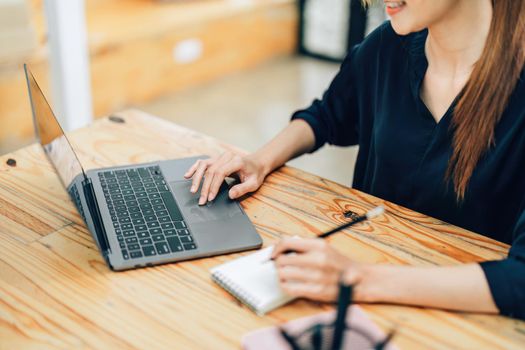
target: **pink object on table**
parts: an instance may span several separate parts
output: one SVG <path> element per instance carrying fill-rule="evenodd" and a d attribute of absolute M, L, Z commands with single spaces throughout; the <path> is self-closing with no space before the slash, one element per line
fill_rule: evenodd
<path fill-rule="evenodd" d="M 369 349 L 371 343 L 358 333 L 352 330 L 352 328 L 359 329 L 360 332 L 365 332 L 375 344 L 385 339 L 386 335 L 377 325 L 372 322 L 359 306 L 353 305 L 349 308 L 346 322 L 350 329 L 344 333 L 344 341 L 342 349 L 360 350 Z M 242 348 L 246 350 L 289 350 L 291 348 L 280 333 L 278 327 L 274 326 L 253 331 L 245 335 L 242 340 Z M 335 312 L 326 312 L 321 314 L 300 318 L 286 323 L 282 327 L 287 333 L 295 336 L 315 324 L 324 323 L 324 324 L 333 323 L 335 319 Z M 398 349 L 391 343 L 384 349 L 391 350 Z"/>

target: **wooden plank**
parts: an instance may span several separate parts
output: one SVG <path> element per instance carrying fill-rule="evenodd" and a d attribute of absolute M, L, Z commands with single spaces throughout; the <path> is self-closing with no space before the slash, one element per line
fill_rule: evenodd
<path fill-rule="evenodd" d="M 251 330 L 331 309 L 331 305 L 299 300 L 259 318 L 210 280 L 209 268 L 247 253 L 240 253 L 117 273 L 108 270 L 85 226 L 80 222 L 64 190 L 57 187 L 57 178 L 38 146 L 34 145 L 7 156 L 17 159 L 17 167 L 6 167 L 5 157 L 0 159 L 0 204 L 13 200 L 12 193 L 19 193 L 25 200 L 12 202 L 15 207 L 20 206 L 26 214 L 12 213 L 12 206 L 8 215 L 31 215 L 33 209 L 46 213 L 38 218 L 55 231 L 42 234 L 40 226 L 7 225 L 0 235 L 0 335 L 6 348 L 162 348 L 221 349 L 238 348 L 242 335 Z M 343 220 L 342 213 L 347 210 L 361 213 L 378 204 L 387 206 L 386 215 L 328 239 L 340 250 L 357 261 L 417 265 L 446 265 L 503 258 L 509 246 L 487 238 L 290 167 L 284 167 L 270 176 L 259 191 L 243 200 L 241 204 L 263 238 L 264 246 L 274 243 L 279 237 L 297 235 L 312 237 L 328 227 Z M 232 147 L 217 140 L 135 110 L 118 113 L 126 122 L 118 124 L 102 118 L 87 128 L 72 133 L 71 138 L 86 168 L 127 164 L 201 154 L 214 155 Z M 525 322 L 503 317 L 390 305 L 362 305 L 368 314 L 383 330 L 397 329 L 396 344 L 404 349 L 443 349 L 452 348 L 475 349 L 516 349 L 525 343 Z"/>

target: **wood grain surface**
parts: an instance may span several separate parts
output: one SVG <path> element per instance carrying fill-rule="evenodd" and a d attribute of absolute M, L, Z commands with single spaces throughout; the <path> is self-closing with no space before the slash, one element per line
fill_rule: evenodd
<path fill-rule="evenodd" d="M 117 273 L 107 268 L 84 224 L 38 144 L 0 157 L 0 329 L 0 349 L 238 349 L 242 335 L 251 330 L 331 309 L 331 305 L 299 300 L 261 317 L 256 316 L 211 281 L 209 268 L 247 253 L 228 255 Z M 344 220 L 343 212 L 350 210 L 360 214 L 378 204 L 386 205 L 387 214 L 329 238 L 330 242 L 344 253 L 358 261 L 416 265 L 446 265 L 505 258 L 508 249 L 507 245 L 462 229 L 305 172 L 284 166 L 268 177 L 261 189 L 242 201 L 242 205 L 264 240 L 264 246 L 272 244 L 282 237 L 297 235 L 311 237 Z M 212 138 L 135 110 L 118 113 L 126 123 L 115 123 L 105 118 L 70 135 L 85 168 L 120 165 L 203 154 L 216 155 L 227 149 L 241 151 Z M 402 349 L 519 349 L 525 345 L 525 322 L 503 317 L 389 305 L 362 305 L 370 317 L 384 330 L 398 329 L 395 344 Z M 5 164 L 9 158 L 16 159 L 16 167 Z"/>

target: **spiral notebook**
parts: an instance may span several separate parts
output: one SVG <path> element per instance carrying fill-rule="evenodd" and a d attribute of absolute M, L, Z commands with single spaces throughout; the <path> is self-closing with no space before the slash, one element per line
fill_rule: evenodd
<path fill-rule="evenodd" d="M 295 298 L 285 294 L 280 288 L 276 269 L 274 263 L 266 261 L 270 258 L 273 246 L 261 250 L 257 252 L 234 260 L 218 266 L 210 270 L 212 279 L 222 287 L 259 315 L 263 315 L 268 312 L 294 299 Z"/>

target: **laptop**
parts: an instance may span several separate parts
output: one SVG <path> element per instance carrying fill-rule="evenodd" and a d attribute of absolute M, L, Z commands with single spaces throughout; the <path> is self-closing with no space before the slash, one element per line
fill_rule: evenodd
<path fill-rule="evenodd" d="M 228 197 L 227 184 L 223 183 L 219 193 L 214 201 L 203 206 L 198 205 L 198 195 L 190 192 L 191 180 L 184 179 L 183 174 L 198 159 L 207 158 L 203 156 L 97 169 L 85 171 L 30 70 L 24 65 L 36 134 L 39 141 L 92 235 L 109 268 L 113 270 L 124 270 L 259 248 L 262 244 L 261 238 L 239 204 Z"/>

